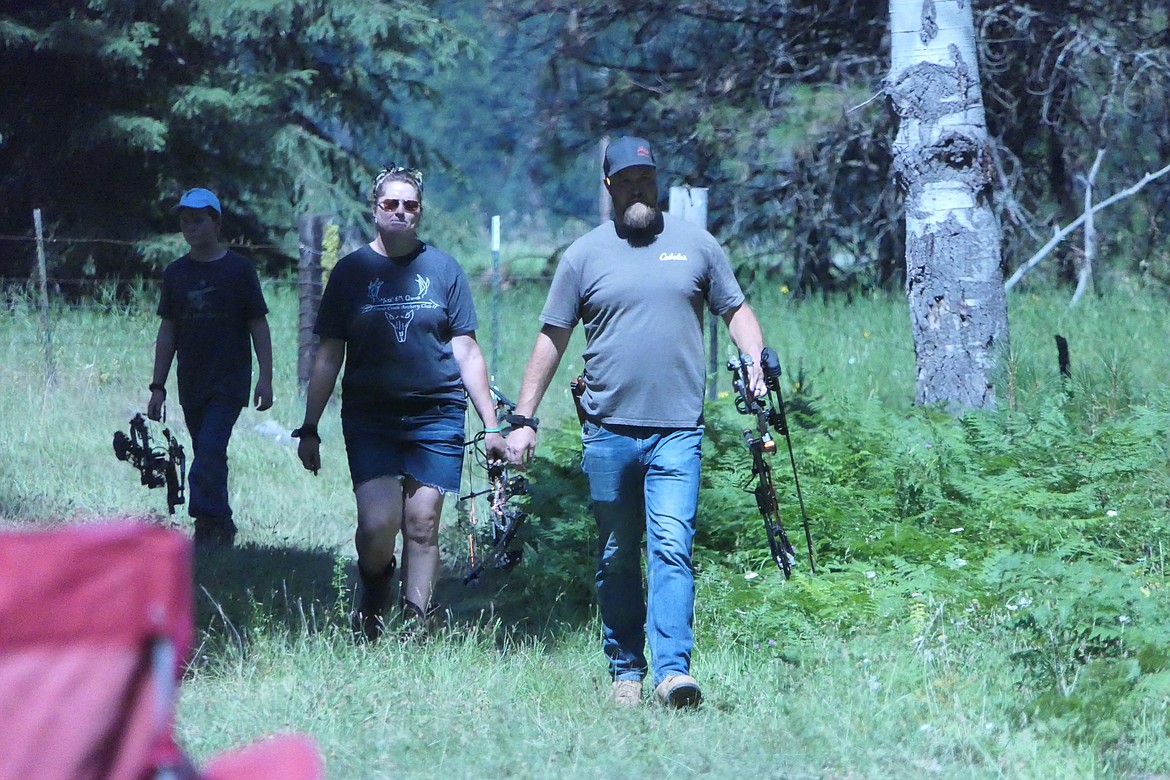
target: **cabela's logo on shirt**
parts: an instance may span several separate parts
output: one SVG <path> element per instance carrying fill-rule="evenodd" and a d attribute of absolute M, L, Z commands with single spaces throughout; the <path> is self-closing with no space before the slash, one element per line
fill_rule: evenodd
<path fill-rule="evenodd" d="M 688 259 L 685 253 L 671 252 L 664 252 L 659 255 L 659 260 L 664 262 L 669 261 L 685 261 Z"/>
<path fill-rule="evenodd" d="M 378 277 L 367 286 L 370 303 L 362 306 L 360 310 L 361 314 L 367 314 L 373 312 L 382 312 L 392 327 L 398 343 L 405 343 L 407 337 L 409 326 L 417 310 L 439 308 L 439 304 L 427 297 L 432 280 L 417 274 L 415 280 L 418 290 L 417 295 L 404 295 L 382 296 L 380 291 L 385 282 Z"/>

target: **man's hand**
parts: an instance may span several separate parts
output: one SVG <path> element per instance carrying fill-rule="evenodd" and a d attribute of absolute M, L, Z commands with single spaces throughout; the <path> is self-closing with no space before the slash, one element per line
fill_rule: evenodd
<path fill-rule="evenodd" d="M 147 417 L 154 421 L 158 421 L 162 420 L 163 413 L 166 399 L 166 394 L 164 390 L 152 390 L 147 409 Z"/>
<path fill-rule="evenodd" d="M 758 363 L 754 363 L 748 367 L 749 390 L 753 398 L 757 399 L 766 398 L 768 393 L 767 387 L 765 383 L 761 367 Z"/>
<path fill-rule="evenodd" d="M 521 468 L 525 468 L 532 458 L 536 444 L 536 431 L 527 426 L 521 426 L 514 429 L 505 439 L 505 445 L 506 455 L 509 462 Z"/>
<path fill-rule="evenodd" d="M 299 438 L 299 442 L 297 452 L 304 468 L 316 475 L 320 467 L 320 441 L 318 437 L 306 435 Z"/>
<path fill-rule="evenodd" d="M 273 404 L 273 393 L 271 381 L 258 380 L 254 391 L 253 402 L 255 408 L 259 411 L 265 411 L 271 408 Z"/>

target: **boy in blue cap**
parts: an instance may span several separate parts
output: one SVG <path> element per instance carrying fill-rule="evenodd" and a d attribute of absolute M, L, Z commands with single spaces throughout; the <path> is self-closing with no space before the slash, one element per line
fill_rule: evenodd
<path fill-rule="evenodd" d="M 166 267 L 157 314 L 162 318 L 156 339 L 154 367 L 147 413 L 152 420 L 162 419 L 171 362 L 177 356 L 178 397 L 192 442 L 193 458 L 189 473 L 189 513 L 194 519 L 195 542 L 233 545 L 237 530 L 228 498 L 227 446 L 235 423 L 251 392 L 252 365 L 251 354 L 254 349 L 260 373 L 251 400 L 260 412 L 269 409 L 273 402 L 271 337 L 266 317 L 268 310 L 253 262 L 223 245 L 220 236 L 222 210 L 218 197 L 208 189 L 196 188 L 184 192 L 176 210 L 189 252 Z"/>

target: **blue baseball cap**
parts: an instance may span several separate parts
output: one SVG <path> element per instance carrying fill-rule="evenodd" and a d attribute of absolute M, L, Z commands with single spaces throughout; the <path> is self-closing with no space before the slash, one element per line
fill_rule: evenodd
<path fill-rule="evenodd" d="M 218 213 L 222 215 L 222 211 L 220 202 L 216 195 L 209 190 L 202 188 L 193 188 L 184 192 L 179 203 L 177 208 L 193 208 L 198 209 L 211 207 Z"/>

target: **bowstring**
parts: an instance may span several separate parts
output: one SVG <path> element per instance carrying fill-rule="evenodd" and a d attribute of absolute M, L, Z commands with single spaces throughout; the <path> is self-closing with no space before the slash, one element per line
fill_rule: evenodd
<path fill-rule="evenodd" d="M 468 571 L 473 570 L 477 563 L 478 555 L 476 540 L 476 534 L 479 523 L 477 511 L 478 498 L 482 493 L 476 489 L 476 474 L 486 467 L 486 454 L 481 452 L 479 445 L 485 435 L 482 431 L 465 442 L 464 461 L 464 469 L 468 476 L 468 492 L 465 498 L 468 504 L 467 521 Z M 465 431 L 470 431 L 470 403 L 465 410 Z"/>

